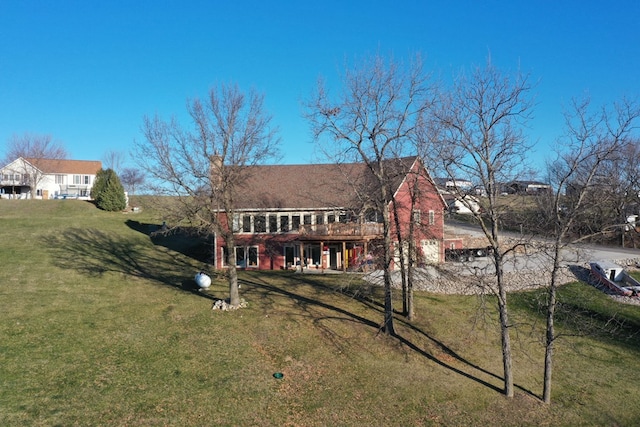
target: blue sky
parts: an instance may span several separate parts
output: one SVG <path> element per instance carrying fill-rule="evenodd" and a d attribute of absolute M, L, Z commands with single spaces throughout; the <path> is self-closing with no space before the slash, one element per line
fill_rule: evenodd
<path fill-rule="evenodd" d="M 101 160 L 108 150 L 129 153 L 133 141 L 141 138 L 140 128 L 143 115 L 184 116 L 186 99 L 204 96 L 215 84 L 235 82 L 244 90 L 254 88 L 265 94 L 266 106 L 280 130 L 284 163 L 309 163 L 315 158 L 308 125 L 301 115 L 301 103 L 313 90 L 320 75 L 326 78 L 334 91 L 345 62 L 376 52 L 405 60 L 420 52 L 429 71 L 446 78 L 470 66 L 484 64 L 488 55 L 503 71 L 521 70 L 539 82 L 535 90 L 536 104 L 528 135 L 536 145 L 530 156 L 539 165 L 563 130 L 562 110 L 572 98 L 589 94 L 595 103 L 610 102 L 623 96 L 640 97 L 640 3 L 636 0 L 604 1 L 443 1 L 276 1 L 63 1 L 1 0 L 0 5 L 0 154 L 11 135 L 27 133 L 49 134 L 64 144 L 72 159 Z"/>

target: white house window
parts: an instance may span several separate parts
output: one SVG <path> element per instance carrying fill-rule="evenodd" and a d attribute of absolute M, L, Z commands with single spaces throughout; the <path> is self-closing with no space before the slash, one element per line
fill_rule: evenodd
<path fill-rule="evenodd" d="M 55 175 L 55 184 L 64 184 L 65 179 L 64 181 L 65 176 L 63 175 Z"/>
<path fill-rule="evenodd" d="M 413 220 L 414 224 L 420 224 L 421 222 L 421 211 L 419 210 L 413 210 Z"/>
<path fill-rule="evenodd" d="M 247 248 L 247 260 L 246 258 L 247 267 L 258 267 L 258 247 L 256 246 L 252 246 Z"/>
<path fill-rule="evenodd" d="M 81 175 L 74 175 L 73 178 L 73 183 L 74 185 L 78 185 L 81 184 Z"/>
<path fill-rule="evenodd" d="M 83 182 L 85 185 L 89 185 L 90 183 L 90 176 L 88 175 L 84 175 L 83 178 Z"/>
<path fill-rule="evenodd" d="M 429 214 L 429 225 L 434 225 L 435 223 L 435 212 L 432 210 L 430 210 L 428 214 Z"/>

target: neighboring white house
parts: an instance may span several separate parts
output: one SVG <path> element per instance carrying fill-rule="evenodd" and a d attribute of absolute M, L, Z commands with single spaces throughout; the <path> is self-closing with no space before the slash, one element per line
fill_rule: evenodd
<path fill-rule="evenodd" d="M 75 198 L 87 200 L 91 198 L 91 191 L 97 172 L 102 168 L 101 161 L 44 159 L 32 159 L 20 157 L 0 169 L 0 198 L 19 198 L 24 199 L 32 197 L 32 189 L 35 188 L 35 197 L 39 199 L 64 198 Z"/>
<path fill-rule="evenodd" d="M 456 196 L 452 194 L 448 193 L 442 194 L 448 209 L 449 213 L 468 214 L 474 214 L 480 212 L 480 206 L 477 198 L 473 196 L 469 195 Z"/>

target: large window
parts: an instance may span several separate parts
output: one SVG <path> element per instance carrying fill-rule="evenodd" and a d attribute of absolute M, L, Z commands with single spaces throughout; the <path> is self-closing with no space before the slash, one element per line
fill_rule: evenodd
<path fill-rule="evenodd" d="M 251 215 L 243 215 L 242 220 L 242 231 L 246 233 L 250 233 L 251 231 Z"/>
<path fill-rule="evenodd" d="M 65 175 L 55 175 L 55 184 L 64 184 L 65 182 Z"/>
<path fill-rule="evenodd" d="M 235 259 L 237 268 L 257 268 L 259 265 L 259 252 L 257 246 L 251 246 L 247 247 L 235 247 Z M 222 247 L 222 264 L 225 268 L 228 266 L 227 261 L 228 251 L 226 247 Z"/>
<path fill-rule="evenodd" d="M 280 231 L 283 232 L 288 232 L 289 230 L 289 217 L 284 215 L 282 216 L 280 216 Z"/>
<path fill-rule="evenodd" d="M 275 215 L 270 215 L 268 216 L 269 224 L 269 232 L 272 233 L 277 233 L 278 231 L 278 225 L 277 216 Z"/>
<path fill-rule="evenodd" d="M 258 215 L 254 216 L 254 232 L 257 233 L 265 233 L 266 231 L 266 216 L 264 215 Z"/>
<path fill-rule="evenodd" d="M 292 215 L 292 220 L 291 229 L 295 231 L 295 230 L 299 230 L 300 226 L 300 215 Z"/>

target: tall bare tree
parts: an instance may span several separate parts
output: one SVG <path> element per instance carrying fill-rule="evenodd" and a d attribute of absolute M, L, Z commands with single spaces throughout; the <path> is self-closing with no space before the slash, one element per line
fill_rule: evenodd
<path fill-rule="evenodd" d="M 37 188 L 47 171 L 43 169 L 45 161 L 48 166 L 53 161 L 66 159 L 67 153 L 63 143 L 54 140 L 51 135 L 43 135 L 28 133 L 21 135 L 14 135 L 9 139 L 5 155 L 5 164 L 20 158 L 25 159 L 28 163 L 22 163 L 18 172 L 27 179 L 27 185 L 29 185 L 32 199 L 36 197 Z"/>
<path fill-rule="evenodd" d="M 387 60 L 378 54 L 362 61 L 358 66 L 346 69 L 340 94 L 336 97 L 330 96 L 323 83 L 319 83 L 315 95 L 307 104 L 307 116 L 311 124 L 316 140 L 334 161 L 342 159 L 364 163 L 374 178 L 374 190 L 368 194 L 369 204 L 382 214 L 383 234 L 384 320 L 381 329 L 387 334 L 394 334 L 392 296 L 391 264 L 393 256 L 393 234 L 390 211 L 394 196 L 392 187 L 393 177 L 386 162 L 407 152 L 414 152 L 416 129 L 432 104 L 433 91 L 423 70 L 419 56 L 407 67 L 393 60 Z"/>
<path fill-rule="evenodd" d="M 223 239 L 227 250 L 226 259 L 231 306 L 237 307 L 240 303 L 235 256 L 235 237 L 234 218 L 236 210 L 234 202 L 236 194 L 241 191 L 251 166 L 272 159 L 277 153 L 277 129 L 271 126 L 271 116 L 266 113 L 264 106 L 264 96 L 254 91 L 245 94 L 235 85 L 224 85 L 211 90 L 205 100 L 196 99 L 187 102 L 187 110 L 192 122 L 191 129 L 185 128 L 174 119 L 166 122 L 157 116 L 144 118 L 143 129 L 145 140 L 135 144 L 138 162 L 147 173 L 149 187 L 154 193 L 174 196 L 175 203 L 166 207 L 167 218 L 175 225 L 188 225 L 208 235 L 215 235 Z"/>
<path fill-rule="evenodd" d="M 531 114 L 532 106 L 530 94 L 532 88 L 527 76 L 520 73 L 510 76 L 500 71 L 488 60 L 486 66 L 474 68 L 470 75 L 461 74 L 455 81 L 452 89 L 440 96 L 441 103 L 434 113 L 429 124 L 424 127 L 422 154 L 440 166 L 439 171 L 455 184 L 451 190 L 456 198 L 464 203 L 470 203 L 468 207 L 479 224 L 492 249 L 492 260 L 495 277 L 495 285 L 487 288 L 496 295 L 499 314 L 504 375 L 504 392 L 509 398 L 514 394 L 510 329 L 512 325 L 509 318 L 504 268 L 506 256 L 515 251 L 515 245 L 505 244 L 500 235 L 501 218 L 504 213 L 500 204 L 501 184 L 515 178 L 525 164 L 525 155 L 529 147 L 522 129 Z M 480 200 L 480 211 L 470 204 Z M 458 185 L 461 182 L 472 182 L 471 186 Z"/>
<path fill-rule="evenodd" d="M 558 337 L 555 327 L 555 315 L 557 307 L 557 290 L 567 254 L 567 247 L 576 241 L 570 237 L 572 229 L 584 212 L 590 210 L 589 198 L 593 193 L 597 196 L 602 192 L 601 177 L 609 172 L 608 166 L 612 163 L 617 164 L 621 156 L 629 153 L 629 143 L 633 144 L 631 132 L 634 124 L 640 116 L 640 109 L 638 105 L 627 100 L 616 103 L 612 109 L 603 108 L 595 113 L 590 111 L 590 101 L 586 99 L 581 101 L 573 101 L 571 110 L 565 115 L 567 134 L 557 142 L 558 151 L 556 159 L 549 164 L 549 179 L 554 191 L 544 195 L 541 211 L 544 215 L 543 222 L 550 226 L 547 253 L 551 259 L 551 275 L 547 290 L 543 399 L 545 403 L 551 403 L 552 372 L 555 343 Z M 602 199 L 598 202 L 598 197 L 594 197 L 595 203 L 603 203 Z"/>

